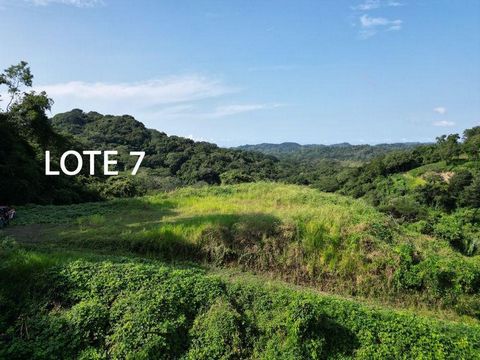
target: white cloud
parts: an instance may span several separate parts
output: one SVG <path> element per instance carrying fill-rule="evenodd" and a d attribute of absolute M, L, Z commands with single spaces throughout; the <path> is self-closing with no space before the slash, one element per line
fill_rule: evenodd
<path fill-rule="evenodd" d="M 403 21 L 399 19 L 394 20 L 390 20 L 386 18 L 382 17 L 371 17 L 367 14 L 363 14 L 359 19 L 361 29 L 360 36 L 364 39 L 368 38 L 375 35 L 379 31 L 399 31 L 402 27 Z"/>
<path fill-rule="evenodd" d="M 78 7 L 81 8 L 93 7 L 97 6 L 101 6 L 105 4 L 103 0 L 26 0 L 26 1 L 38 6 L 45 6 L 53 4 L 60 4 Z"/>
<path fill-rule="evenodd" d="M 201 136 L 197 136 L 192 134 L 188 134 L 188 135 L 182 137 L 184 137 L 191 140 L 198 142 L 206 142 L 215 143 L 215 141 L 214 139 Z"/>
<path fill-rule="evenodd" d="M 239 105 L 234 105 L 220 106 L 214 109 L 215 110 L 206 116 L 213 118 L 218 118 L 235 115 L 249 112 L 261 110 L 272 109 L 277 108 L 283 106 L 282 104 L 237 104 Z"/>
<path fill-rule="evenodd" d="M 380 26 L 401 26 L 402 24 L 402 20 L 389 20 L 385 18 L 379 17 L 369 17 L 369 16 L 365 14 L 360 17 L 360 22 L 362 27 L 365 28 L 372 28 Z"/>
<path fill-rule="evenodd" d="M 161 80 L 153 80 L 130 83 L 90 83 L 78 81 L 39 86 L 34 87 L 36 91 L 45 91 L 55 102 L 52 111 L 56 113 L 70 110 L 74 108 L 80 108 L 85 110 L 111 114 L 131 114 L 137 116 L 154 113 L 160 107 L 168 105 L 183 106 L 184 110 L 195 101 L 213 98 L 238 91 L 238 89 L 224 85 L 221 81 L 197 75 L 187 76 L 171 77 Z"/>
<path fill-rule="evenodd" d="M 34 91 L 45 91 L 55 102 L 52 109 L 53 114 L 68 111 L 74 108 L 79 108 L 85 111 L 95 111 L 105 114 L 121 115 L 128 114 L 135 116 L 138 120 L 146 122 L 148 126 L 158 127 L 159 123 L 167 121 L 217 119 L 248 113 L 278 108 L 286 105 L 278 103 L 252 103 L 220 105 L 212 104 L 212 100 L 237 92 L 241 89 L 225 85 L 222 81 L 198 75 L 171 77 L 161 80 L 153 80 L 131 83 L 90 83 L 78 81 L 40 86 L 35 86 Z"/>
<path fill-rule="evenodd" d="M 452 121 L 440 120 L 442 121 L 437 121 L 433 122 L 433 125 L 439 127 L 452 127 L 456 125 L 456 123 Z"/>
<path fill-rule="evenodd" d="M 264 110 L 272 110 L 286 105 L 278 103 L 256 103 L 254 104 L 234 104 L 217 106 L 209 110 L 200 109 L 196 106 L 190 105 L 170 106 L 156 112 L 155 115 L 163 119 L 188 119 L 192 120 L 197 119 L 216 119 L 247 113 Z"/>
<path fill-rule="evenodd" d="M 123 103 L 129 107 L 134 106 L 151 106 L 196 100 L 220 96 L 236 90 L 226 86 L 217 80 L 213 80 L 200 76 L 185 76 L 183 77 L 173 77 L 162 80 L 151 80 L 142 82 L 128 83 L 89 83 L 78 81 L 40 86 L 35 87 L 38 90 L 45 90 L 57 103 L 61 104 L 65 102 L 77 102 L 80 106 L 85 103 L 90 104 L 114 104 Z"/>
<path fill-rule="evenodd" d="M 433 111 L 441 115 L 444 115 L 447 111 L 448 110 L 444 107 L 440 107 L 442 106 L 438 107 L 437 107 L 433 109 Z"/>
<path fill-rule="evenodd" d="M 363 3 L 353 7 L 354 10 L 367 11 L 380 8 L 383 7 L 396 7 L 404 5 L 404 4 L 398 1 L 394 0 L 365 0 Z"/>

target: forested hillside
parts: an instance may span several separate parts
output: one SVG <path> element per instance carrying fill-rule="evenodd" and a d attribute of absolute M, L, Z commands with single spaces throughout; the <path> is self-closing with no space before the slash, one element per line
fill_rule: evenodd
<path fill-rule="evenodd" d="M 54 101 L 46 94 L 26 91 L 33 84 L 33 76 L 27 63 L 22 62 L 7 69 L 0 75 L 0 86 L 7 91 L 8 97 L 4 99 L 5 108 L 0 113 L 0 171 L 0 198 L 4 203 L 13 204 L 36 203 L 73 203 L 99 200 L 108 198 L 140 195 L 149 191 L 168 190 L 187 185 L 193 185 L 248 182 L 259 180 L 276 180 L 280 176 L 276 158 L 253 152 L 225 149 L 206 142 L 198 142 L 175 136 L 169 136 L 156 130 L 146 129 L 144 125 L 130 116 L 105 116 L 92 112 L 87 114 L 79 110 L 57 115 L 51 119 L 47 115 Z M 59 158 L 66 150 L 119 150 L 118 166 L 122 175 L 114 177 L 104 177 L 98 170 L 95 176 L 89 176 L 86 166 L 78 176 L 45 176 L 45 150 L 50 151 L 52 168 L 58 168 Z M 126 155 L 133 150 L 146 151 L 142 170 L 136 178 L 128 176 L 125 170 L 133 168 L 135 160 Z M 101 164 L 98 160 L 96 165 L 100 170 Z M 83 163 L 89 162 L 86 155 Z"/>
<path fill-rule="evenodd" d="M 196 142 L 192 140 L 176 136 L 170 136 L 156 130 L 148 129 L 140 122 L 128 115 L 119 116 L 103 115 L 94 112 L 86 113 L 78 109 L 66 113 L 58 114 L 51 119 L 53 128 L 65 136 L 72 136 L 86 147 L 94 149 L 109 150 L 118 150 L 120 154 L 119 165 L 120 171 L 133 167 L 135 160 L 128 157 L 128 152 L 133 150 L 146 151 L 146 156 L 141 166 L 157 171 L 148 173 L 150 177 L 156 177 L 160 181 L 163 176 L 165 182 L 170 182 L 178 186 L 198 183 L 213 184 L 250 181 L 272 179 L 278 178 L 277 162 L 276 158 L 252 152 L 219 148 L 217 145 L 205 142 Z"/>
<path fill-rule="evenodd" d="M 101 198 L 96 191 L 88 189 L 83 183 L 81 178 L 64 176 L 45 177 L 45 150 L 51 151 L 53 157 L 58 158 L 66 150 L 79 148 L 79 143 L 73 138 L 67 138 L 60 135 L 51 127 L 47 113 L 50 109 L 53 102 L 46 93 L 22 92 L 23 88 L 32 86 L 33 76 L 26 62 L 22 62 L 17 65 L 11 66 L 0 75 L 0 88 L 2 92 L 6 87 L 9 98 L 1 99 L 0 104 L 5 104 L 5 109 L 0 112 L 0 199 L 2 204 L 45 203 L 68 203 L 86 201 L 100 200 Z"/>
<path fill-rule="evenodd" d="M 424 233 L 449 241 L 452 247 L 466 255 L 478 254 L 480 244 L 480 163 L 479 158 L 480 142 L 480 126 L 465 130 L 461 142 L 458 134 L 439 137 L 435 145 L 423 146 L 408 151 L 394 152 L 374 159 L 361 167 L 347 169 L 328 180 L 333 181 L 336 191 L 350 196 L 363 198 L 382 211 Z"/>
<path fill-rule="evenodd" d="M 371 145 L 352 145 L 348 143 L 343 143 L 331 145 L 318 145 L 314 144 L 308 145 L 301 145 L 297 143 L 286 142 L 279 144 L 264 143 L 255 145 L 245 145 L 237 147 L 237 149 L 260 152 L 268 155 L 272 155 L 280 159 L 284 159 L 294 161 L 313 161 L 325 159 L 348 161 L 367 161 L 377 156 L 385 154 L 392 151 L 410 149 L 423 144 L 419 143 L 399 143 Z"/>

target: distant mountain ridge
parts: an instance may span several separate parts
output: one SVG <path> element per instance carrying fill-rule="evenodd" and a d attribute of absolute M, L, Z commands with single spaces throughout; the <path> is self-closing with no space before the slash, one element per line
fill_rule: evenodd
<path fill-rule="evenodd" d="M 329 145 L 317 144 L 312 144 L 302 145 L 295 142 L 285 142 L 280 144 L 268 143 L 264 143 L 253 145 L 245 145 L 234 148 L 236 149 L 260 152 L 267 155 L 272 155 L 280 159 L 301 160 L 318 160 L 322 159 L 341 160 L 367 161 L 377 156 L 393 151 L 411 149 L 425 144 L 426 143 L 414 142 L 399 143 L 368 145 L 353 145 L 347 142 Z"/>

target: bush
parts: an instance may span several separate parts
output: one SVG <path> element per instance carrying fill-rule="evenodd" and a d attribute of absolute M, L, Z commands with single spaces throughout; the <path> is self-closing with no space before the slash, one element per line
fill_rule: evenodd
<path fill-rule="evenodd" d="M 413 197 L 409 196 L 404 196 L 402 197 L 397 197 L 389 199 L 386 205 L 381 206 L 380 209 L 396 218 L 400 218 L 406 221 L 413 221 L 421 219 L 426 216 L 426 211 Z"/>
<path fill-rule="evenodd" d="M 133 178 L 128 176 L 116 176 L 114 177 L 109 177 L 105 183 L 101 185 L 102 190 L 101 191 L 102 195 L 107 198 L 122 197 L 132 197 L 142 195 L 145 193 L 139 186 Z"/>
<path fill-rule="evenodd" d="M 219 298 L 205 313 L 200 314 L 195 320 L 191 329 L 189 335 L 192 340 L 187 359 L 198 360 L 242 358 L 244 346 L 242 336 L 242 320 L 240 314 L 224 299 Z"/>
<path fill-rule="evenodd" d="M 458 212 L 452 215 L 443 214 L 438 221 L 433 227 L 433 231 L 434 235 L 448 241 L 456 249 L 462 253 L 469 256 L 476 254 L 480 246 L 480 233 L 475 225 L 469 222 L 465 212 Z"/>
<path fill-rule="evenodd" d="M 221 181 L 222 184 L 229 185 L 244 183 L 253 182 L 254 178 L 251 176 L 245 173 L 240 170 L 230 170 L 225 172 L 220 175 Z"/>

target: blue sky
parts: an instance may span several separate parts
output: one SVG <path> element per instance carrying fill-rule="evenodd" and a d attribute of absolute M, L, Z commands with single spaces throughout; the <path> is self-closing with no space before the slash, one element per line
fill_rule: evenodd
<path fill-rule="evenodd" d="M 172 134 L 210 141 L 227 147 L 248 143 L 293 141 L 301 143 L 372 143 L 410 141 L 432 141 L 438 135 L 455 132 L 480 124 L 480 1 L 476 0 L 309 0 L 149 0 L 0 0 L 0 67 L 4 68 L 21 60 L 28 60 L 35 75 L 35 89 L 45 89 L 55 101 L 53 113 L 79 108 L 114 114 L 131 114 L 148 126 Z"/>

